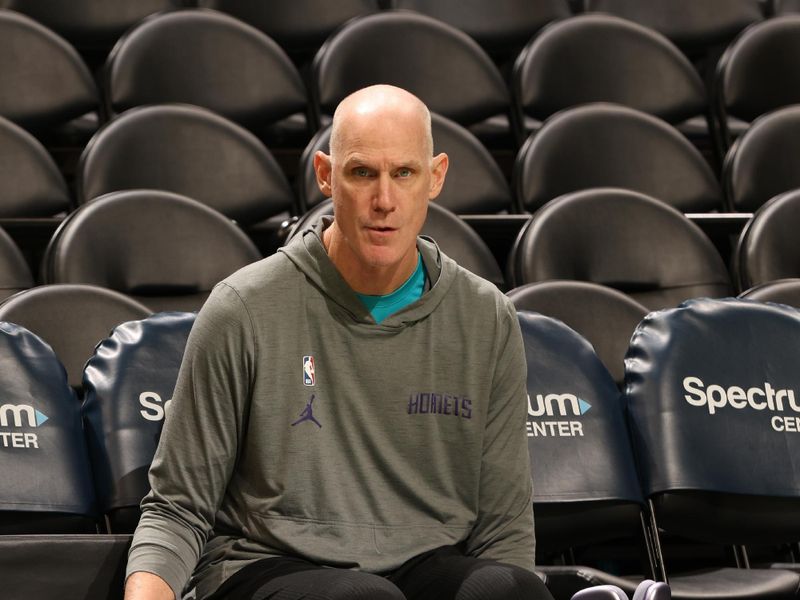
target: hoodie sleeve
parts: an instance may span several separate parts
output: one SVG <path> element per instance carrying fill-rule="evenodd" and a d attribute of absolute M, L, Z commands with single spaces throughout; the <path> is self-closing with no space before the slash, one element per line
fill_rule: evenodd
<path fill-rule="evenodd" d="M 467 541 L 467 550 L 470 555 L 517 565 L 533 571 L 535 547 L 532 501 L 532 484 L 525 424 L 527 400 L 527 365 L 521 333 L 514 307 L 508 302 L 499 308 L 498 348 L 484 438 L 480 478 L 477 521 Z"/>
<path fill-rule="evenodd" d="M 126 576 L 138 571 L 152 572 L 165 580 L 178 598 L 195 567 L 211 529 L 238 454 L 244 417 L 248 403 L 257 351 L 252 324 L 245 306 L 234 289 L 223 283 L 217 285 L 199 314 L 190 334 L 173 396 L 149 475 L 151 490 L 141 503 L 142 515 L 135 533 L 128 560 Z"/>

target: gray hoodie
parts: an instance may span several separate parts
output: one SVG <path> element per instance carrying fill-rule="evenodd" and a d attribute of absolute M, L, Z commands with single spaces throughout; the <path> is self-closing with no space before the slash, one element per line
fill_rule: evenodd
<path fill-rule="evenodd" d="M 210 594 L 229 576 L 254 560 L 283 555 L 299 556 L 320 564 L 379 573 L 393 570 L 414 556 L 440 546 L 459 544 L 467 554 L 534 568 L 532 490 L 525 430 L 526 364 L 519 326 L 511 303 L 494 286 L 457 266 L 427 238 L 417 240 L 432 287 L 417 301 L 377 324 L 328 258 L 316 228 L 298 236 L 277 254 L 244 268 L 217 285 L 192 329 L 164 430 L 150 472 L 151 493 L 142 502 L 143 513 L 130 553 L 127 572 L 148 571 L 161 576 L 179 597 L 191 574 L 200 599 Z"/>

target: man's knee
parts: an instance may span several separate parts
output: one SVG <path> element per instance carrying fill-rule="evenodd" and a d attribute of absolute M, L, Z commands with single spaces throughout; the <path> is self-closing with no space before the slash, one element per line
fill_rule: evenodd
<path fill-rule="evenodd" d="M 551 600 L 552 597 L 541 579 L 533 573 L 525 569 L 512 565 L 491 561 L 481 561 L 470 570 L 461 585 L 455 600 Z"/>

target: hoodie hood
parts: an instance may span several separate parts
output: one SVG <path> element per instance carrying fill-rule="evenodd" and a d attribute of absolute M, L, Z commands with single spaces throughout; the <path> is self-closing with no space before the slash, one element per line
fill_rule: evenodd
<path fill-rule="evenodd" d="M 321 292 L 336 304 L 355 322 L 387 330 L 397 330 L 423 319 L 433 312 L 444 297 L 454 280 L 458 267 L 454 261 L 442 253 L 435 241 L 428 236 L 418 236 L 417 245 L 430 282 L 430 287 L 419 300 L 407 306 L 383 320 L 380 324 L 376 324 L 369 311 L 342 277 L 328 255 L 321 238 L 322 232 L 332 221 L 332 217 L 324 217 L 318 223 L 294 236 L 290 242 L 279 250 L 291 260 Z"/>

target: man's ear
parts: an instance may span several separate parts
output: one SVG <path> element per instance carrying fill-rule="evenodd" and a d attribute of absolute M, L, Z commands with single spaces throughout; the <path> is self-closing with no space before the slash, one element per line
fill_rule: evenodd
<path fill-rule="evenodd" d="M 440 193 L 445 181 L 445 177 L 449 166 L 449 159 L 446 153 L 441 153 L 432 159 L 431 171 L 432 175 L 431 188 L 429 196 L 431 200 L 437 197 Z"/>
<path fill-rule="evenodd" d="M 314 169 L 318 186 L 322 193 L 327 197 L 332 197 L 331 176 L 332 169 L 330 156 L 318 150 L 314 155 L 313 162 Z"/>

